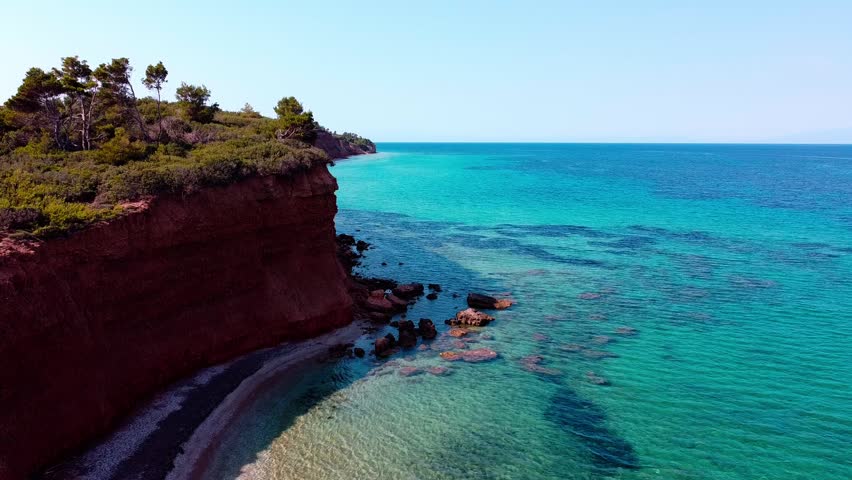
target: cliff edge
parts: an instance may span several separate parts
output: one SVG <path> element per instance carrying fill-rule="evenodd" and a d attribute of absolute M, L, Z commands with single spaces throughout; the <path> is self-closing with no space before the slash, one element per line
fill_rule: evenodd
<path fill-rule="evenodd" d="M 186 196 L 162 196 L 126 205 L 127 214 L 89 227 L 70 236 L 43 241 L 0 239 L 0 412 L 0 478 L 21 478 L 109 429 L 120 416 L 162 386 L 193 371 L 255 349 L 288 340 L 309 337 L 351 322 L 353 304 L 346 287 L 346 274 L 337 259 L 335 241 L 336 181 L 324 165 L 315 165 L 285 176 L 251 177 L 226 186 L 210 187 Z"/>

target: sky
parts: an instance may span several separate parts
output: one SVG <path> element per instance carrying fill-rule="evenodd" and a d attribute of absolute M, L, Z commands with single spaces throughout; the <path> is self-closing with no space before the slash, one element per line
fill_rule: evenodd
<path fill-rule="evenodd" d="M 171 99 L 180 81 L 206 85 L 223 109 L 240 109 L 246 102 L 268 116 L 279 97 L 296 95 L 324 126 L 337 131 L 353 131 L 377 141 L 694 142 L 852 143 L 852 0 L 822 1 L 633 0 L 563 1 L 304 1 L 245 0 L 241 2 L 147 0 L 142 2 L 2 0 L 0 99 L 12 96 L 27 69 L 35 65 L 45 69 L 58 65 L 60 57 L 78 55 L 92 65 L 127 56 L 135 67 L 137 94 L 145 93 L 139 78 L 146 65 L 162 60 L 170 72 L 165 95 Z"/>

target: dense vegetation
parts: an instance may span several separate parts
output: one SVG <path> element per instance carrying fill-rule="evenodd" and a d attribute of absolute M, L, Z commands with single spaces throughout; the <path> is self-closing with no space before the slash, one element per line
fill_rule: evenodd
<path fill-rule="evenodd" d="M 148 66 L 141 84 L 155 96 L 138 99 L 132 81 L 132 68 L 127 58 L 114 59 L 93 69 L 77 57 L 65 57 L 60 66 L 49 71 L 33 67 L 26 74 L 16 94 L 0 107 L 0 236 L 11 233 L 44 237 L 63 233 L 121 214 L 121 202 L 155 194 L 191 192 L 202 186 L 221 185 L 251 175 L 282 174 L 328 160 L 323 152 L 310 146 L 321 127 L 294 97 L 283 97 L 274 108 L 278 118 L 264 118 L 248 104 L 239 112 L 223 112 L 216 103 L 210 103 L 211 91 L 204 86 L 181 83 L 174 103 L 161 99 L 162 86 L 171 79 L 163 63 Z M 369 141 L 346 133 L 360 142 Z"/>
<path fill-rule="evenodd" d="M 353 133 L 346 132 L 342 134 L 335 135 L 344 140 L 356 146 L 361 147 L 365 149 L 373 150 L 377 149 L 375 143 L 368 139 Z"/>

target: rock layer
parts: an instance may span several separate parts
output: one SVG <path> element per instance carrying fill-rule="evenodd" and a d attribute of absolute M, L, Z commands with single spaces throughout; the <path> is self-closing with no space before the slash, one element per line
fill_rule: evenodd
<path fill-rule="evenodd" d="M 193 371 L 255 349 L 290 339 L 306 338 L 348 323 L 352 317 L 352 299 L 348 296 L 346 274 L 335 256 L 336 181 L 322 165 L 286 177 L 258 177 L 180 197 L 162 197 L 135 204 L 133 212 L 62 239 L 27 243 L 5 239 L 0 246 L 0 478 L 20 478 L 108 430 L 122 414 L 166 384 Z"/>

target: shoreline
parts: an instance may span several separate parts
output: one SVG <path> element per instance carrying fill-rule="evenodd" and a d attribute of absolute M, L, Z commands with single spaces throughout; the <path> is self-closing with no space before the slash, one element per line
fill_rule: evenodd
<path fill-rule="evenodd" d="M 203 480 L 215 450 L 214 448 L 242 410 L 250 404 L 263 390 L 283 377 L 292 374 L 327 355 L 330 347 L 344 343 L 353 342 L 363 335 L 362 322 L 356 319 L 349 325 L 312 339 L 301 342 L 285 354 L 273 357 L 254 373 L 243 380 L 194 431 L 188 441 L 182 445 L 182 453 L 173 459 L 174 466 L 164 480 Z"/>
<path fill-rule="evenodd" d="M 240 412 L 269 384 L 323 359 L 331 346 L 356 341 L 362 334 L 362 322 L 356 319 L 348 325 L 307 340 L 283 343 L 278 346 L 254 351 L 221 364 L 204 369 L 170 386 L 143 404 L 114 430 L 81 452 L 43 471 L 36 477 L 45 480 L 72 478 L 79 480 L 116 480 L 130 478 L 162 478 L 171 480 L 202 479 L 215 444 Z"/>

